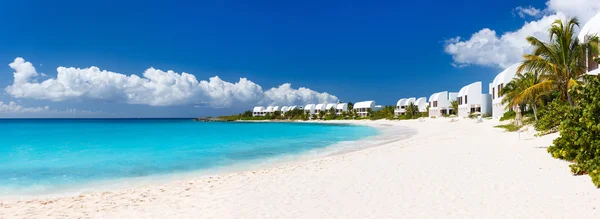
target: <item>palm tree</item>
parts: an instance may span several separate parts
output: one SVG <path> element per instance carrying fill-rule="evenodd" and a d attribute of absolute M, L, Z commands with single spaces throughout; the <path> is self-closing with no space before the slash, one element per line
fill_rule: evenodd
<path fill-rule="evenodd" d="M 321 110 L 320 112 L 319 110 L 319 118 L 323 119 L 326 114 L 326 111 L 325 110 Z"/>
<path fill-rule="evenodd" d="M 406 109 L 405 113 L 410 116 L 410 119 L 414 119 L 415 118 L 415 114 L 418 114 L 419 112 L 418 106 L 411 102 L 406 108 Z"/>
<path fill-rule="evenodd" d="M 516 74 L 515 78 L 510 82 L 501 90 L 499 94 L 500 96 L 505 95 L 501 103 L 507 103 L 507 109 L 523 108 L 521 106 L 528 104 L 532 107 L 534 113 L 534 117 L 537 122 L 538 119 L 537 114 L 537 110 L 538 104 L 540 104 L 542 100 L 541 97 L 551 88 L 549 83 L 541 83 L 543 82 L 540 77 L 541 75 L 536 72 L 527 72 L 524 74 Z M 517 115 L 521 113 L 521 110 L 516 110 Z M 516 116 L 520 118 L 520 115 Z"/>
<path fill-rule="evenodd" d="M 587 36 L 585 42 L 580 42 L 575 33 L 575 27 L 579 27 L 579 23 L 577 18 L 572 18 L 564 23 L 559 19 L 555 21 L 549 29 L 550 37 L 550 42 L 543 42 L 535 37 L 531 36 L 527 37 L 527 41 L 534 47 L 533 53 L 524 55 L 524 61 L 517 71 L 518 73 L 525 72 L 541 72 L 541 81 L 537 87 L 547 90 L 555 89 L 560 92 L 562 99 L 568 101 L 572 107 L 575 106 L 574 102 L 569 92 L 570 88 L 578 84 L 580 80 L 585 73 L 587 68 L 585 63 L 586 53 L 594 54 L 598 54 L 598 36 Z"/>
<path fill-rule="evenodd" d="M 457 100 L 452 100 L 451 103 L 451 107 L 455 115 L 457 115 L 458 111 L 458 107 L 459 105 Z"/>

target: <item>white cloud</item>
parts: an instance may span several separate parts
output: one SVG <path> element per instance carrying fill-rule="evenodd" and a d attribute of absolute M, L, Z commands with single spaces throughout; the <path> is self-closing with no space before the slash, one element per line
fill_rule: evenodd
<path fill-rule="evenodd" d="M 286 83 L 276 88 L 272 88 L 264 92 L 265 97 L 261 103 L 267 104 L 288 105 L 292 105 L 298 103 L 334 103 L 338 101 L 338 98 L 325 92 L 321 93 L 312 90 L 307 88 L 302 87 L 298 89 L 293 89 L 289 83 Z"/>
<path fill-rule="evenodd" d="M 524 7 L 519 6 L 513 10 L 514 12 L 515 13 L 519 15 L 519 17 L 524 18 L 529 17 L 527 16 L 536 17 L 542 15 L 543 11 L 532 6 Z"/>
<path fill-rule="evenodd" d="M 548 39 L 547 30 L 555 19 L 578 16 L 582 25 L 586 23 L 591 17 L 600 12 L 600 0 L 551 0 L 546 3 L 547 8 L 543 10 L 532 8 L 525 8 L 519 7 L 524 15 L 545 15 L 538 19 L 538 20 L 527 22 L 518 30 L 506 32 L 500 35 L 490 28 L 485 28 L 475 33 L 468 39 L 457 37 L 447 40 L 445 44 L 445 52 L 453 56 L 453 66 L 478 65 L 505 68 L 513 64 L 522 60 L 522 55 L 532 50 L 526 39 L 527 36 L 534 36 L 544 40 Z"/>
<path fill-rule="evenodd" d="M 88 100 L 101 100 L 111 102 L 119 102 L 157 106 L 206 104 L 212 107 L 226 107 L 234 105 L 250 105 L 259 103 L 280 104 L 303 104 L 309 102 L 337 101 L 337 97 L 326 93 L 320 93 L 306 88 L 294 89 L 288 84 L 281 85 L 278 89 L 280 93 L 263 92 L 262 87 L 245 78 L 241 78 L 238 82 L 233 83 L 222 80 L 217 76 L 204 80 L 198 81 L 194 75 L 183 72 L 179 73 L 152 68 L 147 69 L 141 77 L 134 74 L 129 75 L 103 70 L 93 66 L 88 68 L 57 67 L 57 77 L 37 82 L 38 73 L 30 62 L 26 62 L 23 58 L 16 58 L 9 66 L 14 69 L 14 83 L 5 88 L 6 92 L 16 98 L 25 98 L 58 101 L 77 99 Z M 283 99 L 277 96 L 286 96 Z"/>
<path fill-rule="evenodd" d="M 4 104 L 6 103 L 0 101 L 0 113 L 30 113 L 48 111 L 49 107 L 48 106 L 42 107 L 23 107 L 12 101 L 11 100 L 8 104 Z"/>

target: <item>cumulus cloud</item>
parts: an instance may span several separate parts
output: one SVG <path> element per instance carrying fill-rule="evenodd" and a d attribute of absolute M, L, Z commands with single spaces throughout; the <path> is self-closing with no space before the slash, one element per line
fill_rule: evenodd
<path fill-rule="evenodd" d="M 39 76 L 32 64 L 19 57 L 8 65 L 14 70 L 14 80 L 13 84 L 5 88 L 6 92 L 16 98 L 24 98 L 59 101 L 78 99 L 83 100 L 101 100 L 109 102 L 118 102 L 156 106 L 187 105 L 208 105 L 212 107 L 227 107 L 237 104 L 248 105 L 260 103 L 277 104 L 304 104 L 308 102 L 332 102 L 337 101 L 337 97 L 326 93 L 321 93 L 305 88 L 293 89 L 290 84 L 285 84 L 264 92 L 261 86 L 245 78 L 241 78 L 235 83 L 224 81 L 217 76 L 204 80 L 198 81 L 194 75 L 187 73 L 177 73 L 173 71 L 163 71 L 159 69 L 149 68 L 140 76 L 133 74 L 129 75 L 103 70 L 93 66 L 88 68 L 58 67 L 56 78 L 51 78 L 38 82 Z"/>
<path fill-rule="evenodd" d="M 4 104 L 6 103 L 0 101 L 0 113 L 30 113 L 48 111 L 49 107 L 48 106 L 42 107 L 24 107 L 12 101 L 11 100 L 8 104 Z"/>
<path fill-rule="evenodd" d="M 302 87 L 298 89 L 293 89 L 289 83 L 286 83 L 275 88 L 272 88 L 264 92 L 265 96 L 262 103 L 269 105 L 277 104 L 278 105 L 292 105 L 298 103 L 334 103 L 338 101 L 338 98 L 325 92 L 321 93 L 312 90 L 307 88 Z"/>
<path fill-rule="evenodd" d="M 520 7 L 515 9 L 524 15 L 535 16 L 542 16 L 538 19 L 533 21 L 526 22 L 520 29 L 499 34 L 495 31 L 489 28 L 485 28 L 473 34 L 467 39 L 456 37 L 446 40 L 444 51 L 452 56 L 454 66 L 477 65 L 504 68 L 522 60 L 522 55 L 532 50 L 526 39 L 527 36 L 534 36 L 543 40 L 548 40 L 547 30 L 551 25 L 554 20 L 577 16 L 580 19 L 581 25 L 585 24 L 591 17 L 600 12 L 600 0 L 551 0 L 546 3 L 547 8 L 543 10 L 537 9 L 530 7 Z"/>
<path fill-rule="evenodd" d="M 513 11 L 513 13 L 516 13 L 519 17 L 524 18 L 529 17 L 527 16 L 536 17 L 542 15 L 543 11 L 534 7 L 530 6 L 526 7 L 517 6 Z"/>

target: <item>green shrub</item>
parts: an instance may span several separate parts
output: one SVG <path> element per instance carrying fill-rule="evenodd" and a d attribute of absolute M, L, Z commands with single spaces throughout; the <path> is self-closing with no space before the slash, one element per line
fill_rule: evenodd
<path fill-rule="evenodd" d="M 493 126 L 497 128 L 502 128 L 506 130 L 506 131 L 513 132 L 517 131 L 523 126 L 519 126 L 512 124 L 514 123 L 510 123 L 510 124 L 501 125 Z"/>
<path fill-rule="evenodd" d="M 588 84 L 582 86 L 579 101 L 579 106 L 568 110 L 567 113 L 560 113 L 563 118 L 553 118 L 560 121 L 563 120 L 559 126 L 560 136 L 553 141 L 553 145 L 548 148 L 548 152 L 552 154 L 553 157 L 574 162 L 571 166 L 571 171 L 575 174 L 589 174 L 595 186 L 600 186 L 600 101 L 600 80 L 595 77 L 588 76 Z"/>
<path fill-rule="evenodd" d="M 506 112 L 505 112 L 501 118 L 500 117 L 500 121 L 511 120 L 511 119 L 515 119 L 516 115 L 516 112 L 512 111 L 514 110 L 510 110 Z"/>
<path fill-rule="evenodd" d="M 543 132 L 547 132 L 552 130 L 559 126 L 562 121 L 569 115 L 572 108 L 568 103 L 560 100 L 557 98 L 545 106 L 540 108 L 538 111 L 538 120 L 535 125 L 536 130 Z"/>

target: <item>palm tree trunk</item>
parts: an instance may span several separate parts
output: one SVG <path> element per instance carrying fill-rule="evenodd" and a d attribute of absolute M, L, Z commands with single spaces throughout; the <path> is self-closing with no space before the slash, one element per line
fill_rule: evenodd
<path fill-rule="evenodd" d="M 516 126 L 522 126 L 522 115 L 521 111 L 522 111 L 520 106 L 517 106 L 515 109 L 516 113 L 515 120 Z"/>
<path fill-rule="evenodd" d="M 570 94 L 568 92 L 566 93 L 567 97 L 567 98 L 571 107 L 575 107 L 574 103 Z"/>
<path fill-rule="evenodd" d="M 537 105 L 534 103 L 536 102 L 532 103 L 533 113 L 534 111 L 534 117 L 536 122 L 538 121 L 537 110 Z"/>
<path fill-rule="evenodd" d="M 571 96 L 568 91 L 568 79 L 564 87 L 563 93 L 567 98 L 568 101 L 571 107 L 574 107 L 575 106 Z"/>

